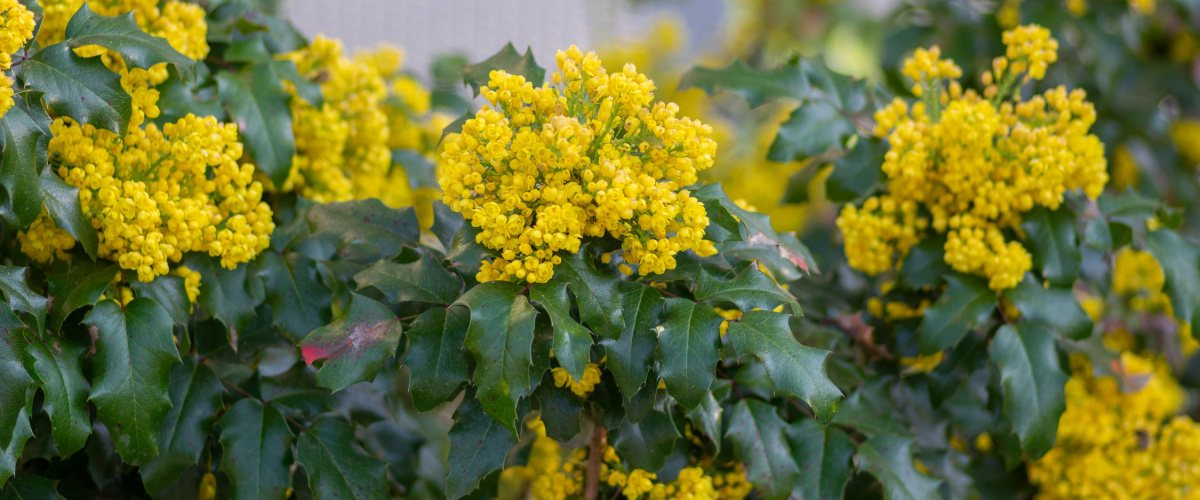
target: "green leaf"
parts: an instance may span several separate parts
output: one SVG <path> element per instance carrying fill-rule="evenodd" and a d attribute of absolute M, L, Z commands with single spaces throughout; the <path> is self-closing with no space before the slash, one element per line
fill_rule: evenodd
<path fill-rule="evenodd" d="M 66 231 L 76 239 L 90 258 L 96 259 L 98 246 L 98 234 L 89 217 L 85 216 L 82 212 L 78 194 L 79 189 L 66 183 L 50 168 L 46 168 L 41 174 L 40 179 L 44 205 L 57 227 Z"/>
<path fill-rule="evenodd" d="M 857 454 L 859 468 L 875 477 L 883 487 L 887 500 L 909 500 L 938 499 L 942 498 L 938 490 L 942 481 L 922 474 L 916 470 L 911 449 L 915 439 L 883 435 L 870 438 L 858 447 Z"/>
<path fill-rule="evenodd" d="M 166 311 L 149 299 L 137 298 L 122 307 L 115 301 L 105 300 L 94 307 L 83 322 L 97 330 L 94 383 L 89 399 L 96 405 L 98 417 L 109 429 L 123 462 L 136 465 L 145 464 L 158 454 L 157 438 L 159 426 L 171 407 L 168 389 L 171 364 L 180 361 L 173 337 L 173 322 Z"/>
<path fill-rule="evenodd" d="M 426 188 L 440 189 L 437 179 L 437 164 L 416 150 L 405 149 L 392 151 L 392 162 L 402 167 L 408 179 L 410 187 L 414 190 Z"/>
<path fill-rule="evenodd" d="M 43 48 L 19 66 L 19 78 L 28 86 L 45 92 L 44 101 L 56 116 L 69 116 L 81 125 L 88 124 L 124 135 L 132 110 L 130 95 L 120 85 L 121 76 L 108 69 L 99 57 L 83 58 L 75 54 L 71 46 L 65 42 Z"/>
<path fill-rule="evenodd" d="M 530 298 L 541 305 L 550 317 L 554 328 L 553 353 L 561 366 L 577 381 L 583 378 L 584 370 L 590 359 L 592 340 L 591 333 L 570 316 L 570 303 L 567 296 L 567 283 L 563 282 L 533 284 L 530 288 Z"/>
<path fill-rule="evenodd" d="M 532 364 L 533 330 L 537 313 L 524 295 L 518 295 L 522 287 L 516 283 L 500 282 L 487 282 L 474 287 L 461 297 L 455 305 L 466 305 L 470 310 L 470 323 L 466 336 L 465 344 L 476 360 L 474 383 L 478 390 L 477 396 L 485 411 L 516 436 L 516 405 L 519 398 L 531 386 L 530 371 Z"/>
<path fill-rule="evenodd" d="M 57 481 L 44 477 L 31 474 L 23 474 L 14 477 L 0 492 L 0 500 L 51 500 L 64 498 L 57 491 Z"/>
<path fill-rule="evenodd" d="M 34 122 L 42 133 L 48 137 L 52 135 L 50 125 L 52 120 L 43 105 L 43 97 L 45 93 L 39 90 L 33 89 L 24 89 L 13 96 L 15 106 L 25 112 Z M 45 151 L 39 151 L 39 159 L 44 160 Z"/>
<path fill-rule="evenodd" d="M 460 384 L 468 380 L 468 367 L 466 354 L 463 347 L 470 320 L 469 312 L 462 308 L 446 308 L 434 307 L 424 313 L 415 320 L 407 334 L 410 344 L 403 361 L 410 369 L 409 387 L 414 405 L 420 411 L 429 411 L 451 398 Z"/>
<path fill-rule="evenodd" d="M 4 381 L 0 386 L 0 485 L 15 473 L 18 458 L 21 456 L 26 441 L 33 436 L 30 420 L 33 412 L 33 405 L 36 388 L 34 379 L 30 376 L 22 362 L 22 351 L 25 343 L 16 340 L 22 338 L 28 329 L 16 319 L 7 303 L 0 302 L 0 380 Z"/>
<path fill-rule="evenodd" d="M 1039 458 L 1054 445 L 1059 419 L 1065 408 L 1064 386 L 1068 378 L 1059 365 L 1054 333 L 1039 325 L 1028 323 L 1020 323 L 1014 325 L 1004 325 L 997 331 L 990 350 L 991 360 L 999 366 L 1001 378 L 1004 388 L 1004 409 L 1020 439 L 1022 449 L 1032 459 Z"/>
<path fill-rule="evenodd" d="M 648 471 L 657 471 L 662 468 L 668 456 L 673 451 L 676 441 L 680 436 L 673 423 L 670 416 L 658 411 L 652 411 L 637 423 L 631 423 L 627 418 L 617 430 L 613 446 L 630 468 Z"/>
<path fill-rule="evenodd" d="M 799 305 L 793 297 L 770 277 L 765 274 L 754 264 L 743 269 L 730 280 L 724 280 L 714 277 L 705 270 L 701 270 L 695 285 L 695 296 L 696 300 L 715 301 L 728 301 L 734 303 L 743 313 L 757 308 L 770 311 L 782 305 L 788 305 L 794 315 L 802 315 Z"/>
<path fill-rule="evenodd" d="M 52 274 L 48 280 L 48 293 L 53 305 L 48 315 L 47 329 L 58 331 L 68 316 L 77 309 L 93 305 L 98 301 L 119 271 L 119 266 L 106 260 L 94 263 L 85 260 L 75 259 L 67 272 Z"/>
<path fill-rule="evenodd" d="M 1174 313 L 1178 319 L 1191 325 L 1194 332 L 1200 332 L 1200 257 L 1200 245 L 1184 239 L 1174 232 L 1167 230 L 1158 230 L 1149 234 L 1146 239 L 1146 247 L 1162 267 L 1165 280 L 1164 290 L 1171 299 Z"/>
<path fill-rule="evenodd" d="M 1114 248 L 1113 241 L 1113 236 L 1111 233 L 1109 222 L 1100 216 L 1089 220 L 1086 224 L 1084 234 L 1084 243 L 1088 246 L 1099 250 L 1110 251 Z"/>
<path fill-rule="evenodd" d="M 642 284 L 631 282 L 621 282 L 619 290 L 622 303 L 624 329 L 618 338 L 601 338 L 600 343 L 604 346 L 607 357 L 606 367 L 612 374 L 621 391 L 628 397 L 632 397 L 646 380 L 658 342 L 655 329 L 661 322 L 664 300 L 658 291 Z"/>
<path fill-rule="evenodd" d="M 934 304 L 925 310 L 923 319 L 918 329 L 918 340 L 921 355 L 931 354 L 954 346 L 964 337 L 969 330 L 986 322 L 995 308 L 996 295 L 983 280 L 975 277 L 953 274 L 945 276 L 949 286 Z"/>
<path fill-rule="evenodd" d="M 265 173 L 275 186 L 281 186 L 288 177 L 295 149 L 290 104 L 291 96 L 284 89 L 281 79 L 269 62 L 261 62 L 249 66 L 239 74 L 224 69 L 215 75 L 218 98 L 227 109 L 231 119 L 238 124 L 239 136 L 249 154 L 257 169 Z"/>
<path fill-rule="evenodd" d="M 942 237 L 924 239 L 911 249 L 903 261 L 898 274 L 898 282 L 914 290 L 929 287 L 939 286 L 944 276 L 950 274 L 951 270 L 944 260 L 944 246 L 946 239 Z"/>
<path fill-rule="evenodd" d="M 786 431 L 793 458 L 800 471 L 798 479 L 792 491 L 793 497 L 815 500 L 837 500 L 841 498 L 852 473 L 852 461 L 854 453 L 854 443 L 846 433 L 833 426 L 825 426 L 811 418 L 791 423 Z"/>
<path fill-rule="evenodd" d="M 761 492 L 764 499 L 780 499 L 787 498 L 800 475 L 785 433 L 788 424 L 779 417 L 774 406 L 756 399 L 743 399 L 733 407 L 729 428 L 725 436 L 732 441 L 736 458 L 745 464 L 749 480 Z"/>
<path fill-rule="evenodd" d="M 568 389 L 555 386 L 550 375 L 546 374 L 534 394 L 538 402 L 540 413 L 540 419 L 544 423 L 547 436 L 562 442 L 568 441 L 580 432 L 580 416 L 583 407 L 577 398 Z"/>
<path fill-rule="evenodd" d="M 453 236 L 446 257 L 449 261 L 461 264 L 465 274 L 473 275 L 479 271 L 482 261 L 491 257 L 499 256 L 498 254 L 476 242 L 476 237 L 482 231 L 469 223 L 461 223 Z"/>
<path fill-rule="evenodd" d="M 182 325 L 187 325 L 190 315 L 191 304 L 186 293 L 184 278 L 172 275 L 166 275 L 157 277 L 149 282 L 133 281 L 131 285 L 137 296 L 149 298 L 164 308 L 176 323 Z"/>
<path fill-rule="evenodd" d="M 339 417 L 318 418 L 297 440 L 296 462 L 303 466 L 308 476 L 310 488 L 316 498 L 363 499 L 385 498 L 387 494 L 386 462 L 366 454 L 356 443 L 354 429 L 348 421 Z"/>
<path fill-rule="evenodd" d="M 386 260 L 381 260 L 369 268 L 355 275 L 354 279 L 360 290 L 371 285 L 384 294 L 390 302 L 417 301 L 441 304 L 451 304 L 457 298 L 462 288 L 462 284 L 459 278 L 447 270 L 429 253 L 424 253 L 419 260 L 405 264 L 400 264 Z"/>
<path fill-rule="evenodd" d="M 132 11 L 113 17 L 101 16 L 92 11 L 85 1 L 83 6 L 74 13 L 67 25 L 65 34 L 66 42 L 73 49 L 95 45 L 101 46 L 119 54 L 128 66 L 146 69 L 161 63 L 173 64 L 184 81 L 193 81 L 196 75 L 196 62 L 174 49 L 166 39 L 149 35 L 139 27 Z"/>
<path fill-rule="evenodd" d="M 1158 200 L 1148 198 L 1135 191 L 1130 186 L 1116 196 L 1105 193 L 1097 199 L 1098 208 L 1105 216 L 1111 218 L 1125 218 L 1143 220 L 1152 216 L 1163 203 Z"/>
<path fill-rule="evenodd" d="M 701 404 L 688 413 L 688 419 L 705 435 L 709 437 L 717 453 L 721 451 L 722 438 L 722 418 L 724 411 L 721 404 L 728 396 L 732 388 L 732 383 L 724 379 L 717 379 L 711 387 L 711 391 L 707 394 Z"/>
<path fill-rule="evenodd" d="M 463 67 L 463 82 L 470 86 L 475 96 L 480 95 L 480 88 L 486 86 L 490 79 L 489 75 L 491 71 L 497 70 L 504 71 L 511 75 L 518 75 L 522 76 L 535 87 L 540 87 L 544 81 L 546 70 L 537 65 L 530 47 L 523 56 L 518 53 L 511 42 L 495 54 L 483 62 Z"/>
<path fill-rule="evenodd" d="M 291 444 L 294 436 L 283 416 L 276 407 L 248 398 L 244 398 L 234 403 L 220 420 L 221 432 L 220 441 L 223 450 L 220 469 L 229 478 L 231 489 L 231 499 L 285 499 L 290 485 L 289 472 Z"/>
<path fill-rule="evenodd" d="M 692 194 L 704 203 L 711 222 L 707 230 L 719 229 L 718 234 L 705 235 L 715 241 L 725 241 L 740 240 L 752 245 L 774 248 L 779 254 L 780 258 L 792 263 L 798 270 L 806 272 L 818 272 L 817 266 L 808 249 L 791 233 L 780 234 L 775 231 L 767 215 L 743 209 L 730 200 L 719 184 L 706 184 Z"/>
<path fill-rule="evenodd" d="M 807 402 L 821 421 L 827 422 L 833 417 L 842 394 L 825 373 L 825 360 L 831 352 L 802 345 L 793 338 L 788 322 L 789 315 L 765 311 L 751 311 L 746 313 L 737 322 L 730 322 L 728 333 L 738 356 L 750 354 L 761 359 L 775 387 L 791 393 Z"/>
<path fill-rule="evenodd" d="M 402 329 L 399 319 L 383 304 L 362 295 L 352 294 L 349 310 L 341 317 L 307 335 L 299 345 L 304 359 L 310 367 L 316 360 L 325 360 L 317 373 L 318 385 L 337 392 L 355 383 L 373 380 L 388 359 L 394 355 L 401 339 Z"/>
<path fill-rule="evenodd" d="M 232 62 L 253 62 L 266 61 L 274 59 L 264 43 L 264 37 L 262 33 L 254 33 L 242 39 L 233 41 L 228 46 L 222 56 L 225 61 Z M 320 104 L 313 104 L 319 108 Z"/>
<path fill-rule="evenodd" d="M 182 363 L 174 366 L 171 371 L 169 393 L 172 405 L 158 431 L 159 456 L 139 469 L 147 492 L 159 493 L 180 478 L 188 467 L 199 462 L 202 453 L 207 446 L 208 436 L 214 425 L 218 411 L 222 409 L 222 396 L 224 389 L 217 376 L 209 366 L 198 363 L 193 356 L 185 356 Z"/>
<path fill-rule="evenodd" d="M 481 408 L 480 403 L 468 394 L 455 413 L 453 426 L 449 432 L 449 472 L 446 482 L 446 495 L 450 500 L 455 500 L 471 493 L 477 488 L 479 481 L 492 472 L 501 468 L 509 451 L 518 441 L 514 434 L 505 430 L 505 426 L 493 419 Z"/>
<path fill-rule="evenodd" d="M 0 160 L 0 183 L 6 191 L 13 210 L 21 227 L 26 227 L 37 219 L 42 210 L 43 192 L 39 185 L 39 172 L 41 165 L 38 160 L 38 150 L 46 145 L 40 141 L 44 134 L 24 111 L 19 108 L 9 109 L 0 120 L 0 128 L 3 134 L 3 151 Z"/>
<path fill-rule="evenodd" d="M 24 363 L 27 370 L 44 394 L 43 408 L 50 417 L 55 445 L 62 457 L 67 457 L 82 449 L 91 431 L 91 423 L 88 408 L 89 384 L 83 373 L 81 366 L 86 348 L 64 338 L 50 336 L 42 337 L 27 331 L 25 335 L 26 346 Z"/>
<path fill-rule="evenodd" d="M 777 204 L 783 205 L 807 203 L 810 199 L 809 192 L 812 181 L 818 172 L 820 165 L 805 165 L 789 176 L 783 195 Z"/>
<path fill-rule="evenodd" d="M 263 280 L 258 276 L 247 272 L 248 265 L 240 265 L 233 269 L 227 269 L 219 265 L 219 261 L 207 255 L 196 253 L 186 255 L 184 262 L 185 266 L 201 275 L 201 284 L 197 301 L 230 329 L 242 330 L 246 329 L 255 315 L 255 309 L 263 299 Z M 283 261 L 274 252 L 265 252 L 259 261 L 268 262 L 273 258 Z M 277 318 L 281 311 L 276 307 L 275 312 Z M 310 294 L 318 289 L 310 289 Z"/>
<path fill-rule="evenodd" d="M 47 299 L 30 289 L 26 281 L 26 267 L 0 266 L 0 291 L 7 301 L 12 310 L 32 315 L 37 322 L 30 326 L 40 333 L 44 327 L 47 311 Z"/>
<path fill-rule="evenodd" d="M 575 295 L 579 310 L 581 320 L 601 338 L 618 339 L 624 328 L 623 314 L 621 308 L 622 304 L 618 290 L 621 281 L 614 276 L 598 271 L 584 259 L 585 250 L 581 249 L 578 253 L 564 257 L 561 265 L 556 266 L 553 281 L 565 281 Z"/>
<path fill-rule="evenodd" d="M 198 89 L 184 82 L 177 72 L 169 72 L 170 76 L 163 82 L 154 87 L 159 93 L 159 100 L 157 104 L 160 110 L 160 115 L 152 121 L 162 126 L 168 123 L 174 123 L 190 114 L 202 117 L 211 116 L 222 122 L 229 122 L 226 110 L 219 101 L 215 92 L 211 92 L 212 86 L 202 87 Z"/>
<path fill-rule="evenodd" d="M 1015 288 L 1004 291 L 1004 296 L 1010 300 L 1021 313 L 1022 319 L 1040 323 L 1056 331 L 1062 336 L 1075 340 L 1085 338 L 1091 334 L 1093 324 L 1091 319 L 1078 303 L 1072 290 L 1068 288 L 1048 288 L 1038 284 L 1031 274 L 1026 274 L 1024 280 Z"/>
<path fill-rule="evenodd" d="M 684 408 L 690 411 L 702 402 L 714 379 L 714 366 L 720 358 L 718 353 L 719 341 L 719 326 L 723 319 L 708 304 L 680 298 L 669 298 L 665 300 L 666 307 L 662 325 L 658 333 L 660 346 L 655 357 L 660 364 L 660 375 L 666 385 L 668 392 Z"/>
<path fill-rule="evenodd" d="M 379 249 L 383 258 L 390 259 L 399 254 L 403 246 L 417 247 L 420 236 L 420 225 L 414 210 L 411 206 L 397 209 L 386 206 L 376 198 L 315 205 L 308 213 L 308 220 L 312 226 L 313 234 L 340 247 L 357 240 L 368 243 Z"/>
<path fill-rule="evenodd" d="M 1054 211 L 1039 206 L 1023 215 L 1021 227 L 1028 235 L 1027 242 L 1030 246 L 1034 265 L 1042 271 L 1042 275 L 1053 284 L 1058 285 L 1069 286 L 1078 278 L 1081 258 L 1078 247 L 1074 213 L 1065 205 Z"/>
<path fill-rule="evenodd" d="M 784 163 L 804 160 L 841 146 L 847 138 L 855 133 L 855 128 L 852 122 L 841 115 L 837 108 L 824 101 L 809 101 L 797 108 L 779 128 L 778 134 L 768 150 L 767 156 L 769 160 Z"/>
<path fill-rule="evenodd" d="M 848 154 L 834 161 L 832 170 L 826 180 L 826 197 L 831 201 L 843 203 L 859 200 L 874 191 L 881 183 L 883 176 L 881 168 L 888 146 L 883 141 L 860 136 L 855 146 Z"/>
<path fill-rule="evenodd" d="M 683 75 L 678 87 L 678 91 L 694 88 L 700 88 L 712 96 L 722 92 L 730 92 L 746 98 L 752 108 L 759 106 L 769 101 L 780 99 L 790 99 L 801 101 L 807 98 L 809 91 L 809 83 L 801 66 L 793 60 L 770 70 L 761 70 L 749 67 L 740 59 L 736 59 L 726 67 L 717 69 L 700 67 L 695 67 Z"/>
<path fill-rule="evenodd" d="M 833 423 L 851 427 L 869 436 L 878 435 L 889 435 L 905 437 L 911 436 L 906 424 L 892 412 L 894 405 L 889 396 L 886 380 L 881 379 L 875 382 L 871 382 L 851 393 L 840 405 L 837 413 L 833 419 Z"/>
<path fill-rule="evenodd" d="M 266 293 L 266 303 L 270 304 L 274 313 L 274 321 L 285 333 L 297 339 L 301 338 L 330 321 L 331 294 L 318 279 L 316 262 L 301 253 L 291 252 L 284 257 L 272 252 L 266 252 L 259 259 L 261 268 L 260 273 L 264 281 Z"/>

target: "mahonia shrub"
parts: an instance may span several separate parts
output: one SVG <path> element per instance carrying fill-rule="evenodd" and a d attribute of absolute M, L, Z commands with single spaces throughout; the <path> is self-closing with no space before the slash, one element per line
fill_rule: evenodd
<path fill-rule="evenodd" d="M 878 494 L 962 498 L 981 496 L 1057 498 L 1123 497 L 1132 498 L 1188 497 L 1200 488 L 1191 449 L 1197 424 L 1189 398 L 1196 343 L 1193 333 L 1200 297 L 1189 291 L 1199 247 L 1186 236 L 1189 216 L 1173 193 L 1165 202 L 1146 196 L 1147 180 L 1172 175 L 1174 162 L 1191 169 L 1183 141 L 1175 152 L 1148 162 L 1141 138 L 1129 140 L 1110 113 L 1127 102 L 1104 93 L 1088 98 L 1066 85 L 1036 94 L 1029 83 L 1044 79 L 1065 83 L 1087 59 L 1058 60 L 1058 44 L 1045 28 L 1029 24 L 994 33 L 1008 51 L 995 59 L 988 43 L 952 49 L 980 76 L 978 88 L 966 88 L 965 71 L 934 47 L 898 56 L 890 46 L 887 85 L 849 78 L 827 68 L 821 59 L 795 57 L 778 67 L 759 70 L 739 61 L 721 69 L 697 68 L 684 77 L 696 87 L 744 96 L 750 104 L 798 101 L 770 148 L 799 160 L 832 163 L 828 177 L 816 177 L 829 200 L 845 203 L 829 223 L 810 228 L 804 238 L 828 274 L 809 279 L 824 294 L 798 295 L 809 317 L 819 318 L 837 336 L 827 366 L 852 366 L 856 375 L 833 377 L 847 395 L 832 423 L 904 451 L 888 463 L 892 470 L 913 471 L 902 480 L 889 480 L 882 465 L 858 446 L 856 467 L 874 480 L 855 476 L 844 484 L 846 496 Z M 938 6 L 936 29 L 897 26 L 895 36 L 911 46 L 913 33 L 967 25 Z M 1189 122 L 1164 120 L 1156 132 L 1172 149 Z M 1195 181 L 1178 179 L 1170 188 L 1184 194 Z M 1186 100 L 1196 93 L 1192 87 L 1178 94 Z M 1122 137 L 1107 147 L 1099 138 Z M 1064 63 L 1072 72 L 1055 72 Z"/>
<path fill-rule="evenodd" d="M 746 498 L 756 490 L 774 499 L 790 496 L 801 469 L 788 454 L 782 470 L 755 447 L 823 436 L 842 393 L 825 372 L 827 351 L 798 336 L 801 309 L 788 284 L 818 271 L 805 246 L 697 175 L 717 161 L 712 129 L 654 97 L 655 84 L 631 64 L 609 73 L 596 56 L 573 47 L 559 53 L 558 71 L 544 84 L 546 71 L 511 47 L 475 65 L 439 61 L 432 90 L 404 66 L 398 48 L 346 55 L 335 38 L 304 39 L 286 21 L 240 1 L 204 3 L 138 2 L 6 4 L 3 45 L 11 104 L 2 119 L 0 310 L 1 421 L 0 484 L 4 495 L 81 497 L 112 490 L 135 496 L 220 498 L 463 497 L 476 492 L 521 497 Z M 446 67 L 489 104 L 454 121 L 469 101 L 446 90 Z M 735 377 L 763 373 L 753 393 Z M 851 443 L 839 430 L 839 451 Z"/>

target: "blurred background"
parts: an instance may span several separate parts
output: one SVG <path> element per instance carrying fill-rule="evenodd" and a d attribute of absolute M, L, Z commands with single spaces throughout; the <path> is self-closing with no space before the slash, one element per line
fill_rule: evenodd
<path fill-rule="evenodd" d="M 520 50 L 531 46 L 538 61 L 545 65 L 552 61 L 555 51 L 574 44 L 585 50 L 594 50 L 644 37 L 664 18 L 675 19 L 686 32 L 687 41 L 681 45 L 685 56 L 694 58 L 721 49 L 724 43 L 755 10 L 774 10 L 772 4 L 821 4 L 827 2 L 780 1 L 684 0 L 640 1 L 616 0 L 449 0 L 427 1 L 377 0 L 279 0 L 279 8 L 302 32 L 310 37 L 320 33 L 341 39 L 348 49 L 370 48 L 380 43 L 389 43 L 405 48 L 410 68 L 427 68 L 437 54 L 462 53 L 472 61 L 485 59 L 510 40 Z M 873 13 L 882 16 L 901 0 L 855 0 L 839 2 L 839 9 L 858 14 Z M 854 33 L 831 33 L 845 39 Z M 858 36 L 870 36 L 861 31 Z"/>

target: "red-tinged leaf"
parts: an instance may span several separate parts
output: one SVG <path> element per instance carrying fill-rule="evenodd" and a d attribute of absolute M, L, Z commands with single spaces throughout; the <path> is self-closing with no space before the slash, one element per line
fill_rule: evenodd
<path fill-rule="evenodd" d="M 395 354 L 402 332 L 400 322 L 386 306 L 365 296 L 354 294 L 348 311 L 344 316 L 325 326 L 314 331 L 300 343 L 301 353 L 309 367 L 317 360 L 326 360 L 317 373 L 318 385 L 337 391 L 357 382 L 372 380 L 383 366 L 387 359 Z"/>
<path fill-rule="evenodd" d="M 791 250 L 765 234 L 760 232 L 754 234 L 749 237 L 747 243 L 754 245 L 776 246 L 781 257 L 789 261 L 807 273 L 811 273 L 805 257 L 798 252 Z"/>

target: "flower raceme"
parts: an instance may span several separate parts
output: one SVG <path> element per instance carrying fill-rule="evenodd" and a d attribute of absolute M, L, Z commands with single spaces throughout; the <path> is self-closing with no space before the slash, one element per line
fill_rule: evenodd
<path fill-rule="evenodd" d="M 1032 266 L 1031 254 L 1012 235 L 1020 236 L 1021 215 L 1037 206 L 1053 210 L 1060 206 L 1067 191 L 1081 190 L 1092 199 L 1100 194 L 1108 179 L 1102 142 L 1088 131 L 1097 116 L 1082 90 L 1052 89 L 1023 101 L 1018 90 L 1025 81 L 1042 79 L 1048 66 L 1056 60 L 1057 45 L 1046 28 L 1025 25 L 1003 33 L 1007 54 L 994 60 L 992 70 L 983 75 L 984 95 L 963 89 L 957 79 L 962 71 L 951 61 L 941 59 L 938 47 L 919 51 L 903 66 L 903 73 L 915 81 L 914 93 L 923 99 L 910 105 L 900 98 L 876 112 L 875 134 L 890 144 L 882 168 L 888 180 L 886 193 L 868 199 L 860 206 L 846 205 L 836 222 L 843 234 L 847 259 L 853 268 L 875 275 L 895 268 L 910 248 L 932 233 L 946 234 L 945 262 L 957 271 L 986 277 L 992 290 L 1011 289 Z"/>
<path fill-rule="evenodd" d="M 16 0 L 0 0 L 0 70 L 7 71 L 12 67 L 12 55 L 33 37 L 33 32 L 35 25 L 34 14 Z M 13 79 L 6 74 L 0 73 L 0 116 L 4 115 L 14 104 Z"/>
<path fill-rule="evenodd" d="M 68 118 L 56 118 L 52 123 L 48 153 L 58 175 L 78 189 L 83 212 L 99 232 L 98 256 L 116 261 L 122 268 L 137 272 L 138 279 L 146 282 L 171 271 L 171 264 L 179 262 L 185 252 L 203 252 L 220 259 L 221 266 L 232 268 L 251 259 L 267 247 L 274 225 L 270 208 L 261 200 L 262 184 L 252 180 L 254 166 L 238 163 L 243 151 L 235 125 L 218 123 L 213 117 L 199 118 L 191 114 L 160 129 L 151 123 L 144 129 L 131 127 L 124 137 L 89 124 L 81 126 Z M 45 262 L 53 258 L 56 252 L 75 243 L 43 213 L 28 234 L 19 234 L 23 251 L 33 259 Z M 191 283 L 198 286 L 195 274 L 179 271 Z M 189 290 L 189 298 L 196 296 L 194 290 Z"/>
<path fill-rule="evenodd" d="M 620 497 L 629 500 L 741 500 L 750 494 L 754 486 L 747 481 L 744 467 L 740 464 L 721 468 L 715 467 L 713 457 L 691 457 L 690 464 L 679 471 L 676 480 L 659 483 L 657 474 L 640 469 L 628 469 L 623 466 L 621 458 L 612 446 L 606 446 L 598 476 L 600 483 L 618 489 Z M 566 460 L 563 459 L 564 448 L 554 439 L 547 437 L 544 423 L 538 418 L 526 425 L 537 436 L 531 445 L 526 464 L 508 467 L 501 473 L 499 499 L 525 498 L 525 494 L 540 500 L 564 500 L 577 497 L 582 492 L 586 474 L 586 465 L 589 449 L 580 447 L 571 451 Z M 691 434 L 690 425 L 686 431 Z"/>
<path fill-rule="evenodd" d="M 561 259 L 557 252 L 578 252 L 583 238 L 609 236 L 622 240 L 621 259 L 644 275 L 675 268 L 675 254 L 689 249 L 706 256 L 716 252 L 712 242 L 703 239 L 709 221 L 704 206 L 683 187 L 697 182 L 697 172 L 713 165 L 716 148 L 710 127 L 692 119 L 676 117 L 677 105 L 653 101 L 654 84 L 629 63 L 619 72 L 608 73 L 595 53 L 584 54 L 574 46 L 557 54 L 559 73 L 552 74 L 552 82 L 535 87 L 523 77 L 495 70 L 481 93 L 489 102 L 453 136 L 448 138 L 443 155 L 446 163 L 438 176 L 444 202 L 481 230 L 476 241 L 501 255 L 482 265 L 478 280 L 546 282 Z"/>

